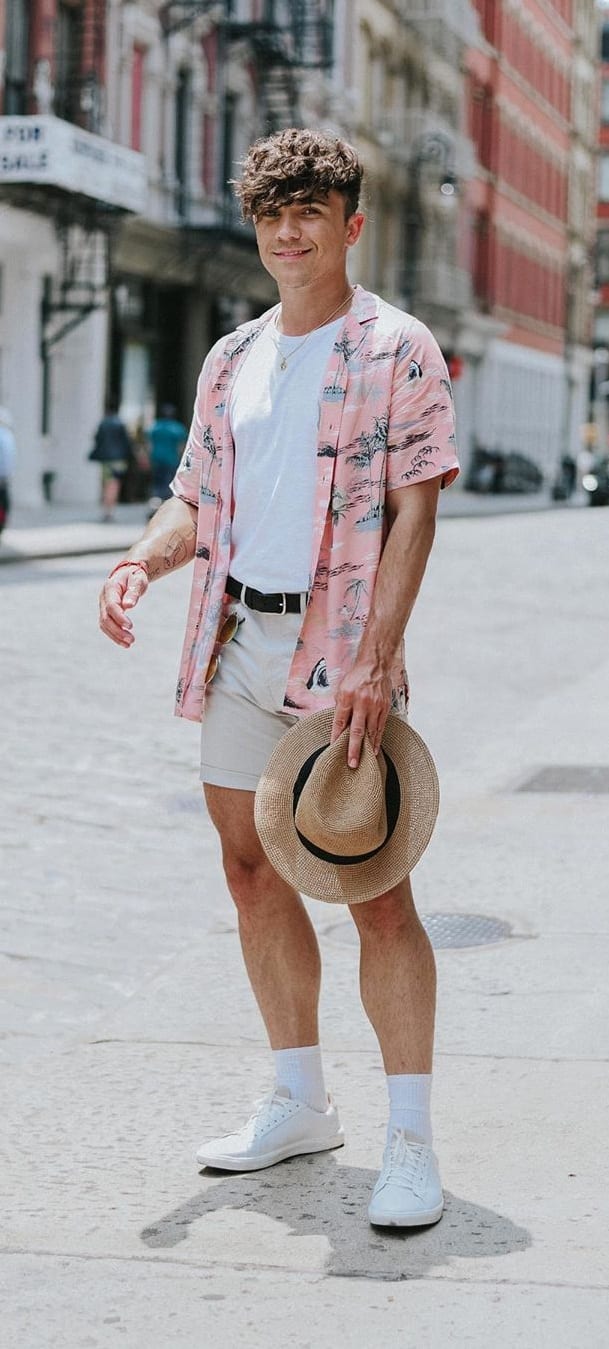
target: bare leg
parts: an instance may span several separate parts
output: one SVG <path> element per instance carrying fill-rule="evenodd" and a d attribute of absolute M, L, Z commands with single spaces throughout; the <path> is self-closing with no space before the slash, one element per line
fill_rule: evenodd
<path fill-rule="evenodd" d="M 385 894 L 371 901 L 351 906 L 351 913 L 359 932 L 361 945 L 360 966 L 360 987 L 363 1006 L 378 1037 L 386 1074 L 430 1074 L 432 1069 L 436 984 L 435 960 L 429 940 L 415 910 L 410 884 L 408 880 Z"/>
<path fill-rule="evenodd" d="M 300 896 L 279 877 L 267 859 L 255 829 L 253 814 L 254 793 L 206 785 L 204 789 L 209 814 L 220 836 L 227 884 L 238 911 L 240 940 L 249 979 L 266 1027 L 272 1050 L 318 1044 L 318 1007 L 321 973 L 320 955 L 314 930 Z"/>
<path fill-rule="evenodd" d="M 111 515 L 118 500 L 120 485 L 119 479 L 114 477 L 110 477 L 103 483 L 102 501 L 105 514 Z"/>

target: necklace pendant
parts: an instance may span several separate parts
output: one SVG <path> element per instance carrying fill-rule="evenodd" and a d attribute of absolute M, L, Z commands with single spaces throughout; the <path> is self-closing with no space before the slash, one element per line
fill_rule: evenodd
<path fill-rule="evenodd" d="M 280 368 L 283 372 L 287 367 L 287 361 L 285 357 L 282 357 L 280 363 Z"/>

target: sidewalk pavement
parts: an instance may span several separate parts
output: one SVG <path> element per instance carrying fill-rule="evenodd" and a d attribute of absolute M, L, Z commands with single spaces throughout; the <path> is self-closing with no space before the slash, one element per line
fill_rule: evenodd
<path fill-rule="evenodd" d="M 0 538 L 0 563 L 126 551 L 140 535 L 147 518 L 148 509 L 145 503 L 117 507 L 115 522 L 102 524 L 99 509 L 90 505 L 64 505 L 54 503 L 37 508 L 13 510 L 10 523 Z M 579 507 L 587 503 L 579 493 L 568 503 L 555 503 L 547 491 L 530 495 L 510 494 L 500 496 L 480 495 L 457 488 L 441 495 L 439 513 L 443 518 L 476 517 Z"/>
<path fill-rule="evenodd" d="M 126 551 L 141 534 L 147 518 L 147 507 L 145 503 L 135 505 L 119 506 L 113 523 L 102 523 L 99 509 L 90 505 L 70 506 L 55 504 L 29 509 L 17 509 L 12 512 L 9 525 L 0 538 L 0 563 L 21 562 L 32 560 L 110 552 Z"/>
<path fill-rule="evenodd" d="M 575 511 L 446 522 L 437 539 L 407 639 L 415 724 L 435 754 L 442 786 L 441 819 L 413 880 L 421 914 L 498 919 L 509 931 L 486 945 L 438 948 L 439 985 L 433 1125 L 448 1202 L 441 1224 L 425 1232 L 372 1231 L 365 1215 L 383 1144 L 387 1105 L 379 1051 L 358 997 L 358 945 L 352 921 L 340 906 L 308 903 L 323 952 L 321 1028 L 328 1084 L 337 1099 L 348 1141 L 338 1153 L 300 1158 L 250 1176 L 197 1170 L 193 1154 L 200 1141 L 243 1122 L 254 1094 L 273 1080 L 266 1040 L 243 969 L 235 915 L 226 892 L 216 838 L 197 784 L 198 728 L 169 714 L 190 583 L 186 569 L 168 576 L 138 613 L 135 648 L 122 652 L 95 632 L 96 561 L 7 568 L 3 580 L 5 686 L 15 694 L 3 700 L 0 837 L 3 847 L 1 1058 L 6 1101 L 0 1276 L 4 1278 L 2 1327 L 5 1349 L 285 1349 L 606 1349 L 609 1308 L 606 1226 L 609 986 L 609 829 L 609 616 L 606 603 L 606 512 Z"/>

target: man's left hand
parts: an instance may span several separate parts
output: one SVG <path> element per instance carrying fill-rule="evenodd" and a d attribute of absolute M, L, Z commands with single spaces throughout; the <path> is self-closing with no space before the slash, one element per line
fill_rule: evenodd
<path fill-rule="evenodd" d="M 364 735 L 368 734 L 375 753 L 378 754 L 385 725 L 391 706 L 391 677 L 366 661 L 357 661 L 338 688 L 330 743 L 335 742 L 345 729 L 350 726 L 347 760 L 350 767 L 356 768 L 359 762 Z"/>

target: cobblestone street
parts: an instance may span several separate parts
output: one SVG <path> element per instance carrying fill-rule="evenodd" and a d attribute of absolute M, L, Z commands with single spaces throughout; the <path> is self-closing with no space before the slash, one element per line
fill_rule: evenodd
<path fill-rule="evenodd" d="M 507 923 L 510 935 L 489 945 L 438 949 L 440 994 L 433 1118 L 448 1202 L 443 1221 L 424 1233 L 382 1235 L 367 1224 L 366 1205 L 382 1150 L 386 1110 L 384 1079 L 375 1040 L 358 1001 L 355 933 L 347 914 L 310 901 L 325 960 L 322 1031 L 327 1076 L 348 1136 L 344 1151 L 296 1160 L 250 1176 L 198 1173 L 193 1156 L 201 1137 L 233 1128 L 271 1080 L 269 1054 L 242 966 L 234 915 L 198 784 L 198 727 L 171 717 L 190 577 L 186 571 L 155 585 L 136 614 L 134 650 L 115 649 L 97 630 L 97 592 L 115 554 L 11 564 L 0 569 L 3 660 L 1 1054 L 11 1116 L 4 1146 L 3 1341 L 8 1349 L 173 1346 L 320 1349 L 386 1345 L 409 1349 L 454 1345 L 605 1349 L 609 1311 L 605 1213 L 608 1088 L 609 828 L 609 606 L 607 600 L 609 511 L 547 511 L 489 518 L 440 520 L 435 550 L 408 636 L 413 721 L 436 757 L 443 795 L 438 829 L 413 881 L 423 915 L 481 915 Z"/>

